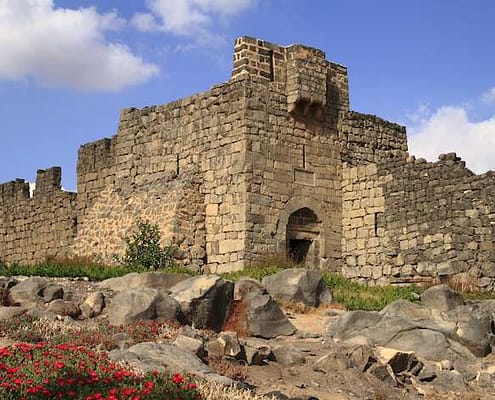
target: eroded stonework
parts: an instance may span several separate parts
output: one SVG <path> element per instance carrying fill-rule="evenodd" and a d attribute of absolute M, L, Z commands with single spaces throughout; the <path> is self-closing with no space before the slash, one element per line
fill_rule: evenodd
<path fill-rule="evenodd" d="M 248 37 L 241 37 L 235 41 L 233 73 L 230 80 L 205 92 L 164 105 L 122 111 L 116 136 L 81 146 L 78 156 L 78 194 L 63 192 L 60 187 L 60 169 L 39 170 L 34 196 L 30 198 L 28 184 L 21 180 L 0 185 L 0 261 L 34 263 L 49 257 L 89 256 L 108 263 L 124 250 L 123 238 L 140 218 L 159 224 L 165 242 L 172 240 L 180 244 L 182 262 L 190 267 L 217 272 L 241 269 L 251 263 L 276 253 L 282 253 L 331 271 L 341 271 L 350 277 L 379 282 L 462 273 L 474 275 L 486 288 L 492 288 L 495 276 L 494 205 L 495 177 L 491 172 L 478 176 L 471 173 L 454 154 L 445 155 L 436 164 L 408 158 L 405 128 L 373 116 L 349 110 L 347 68 L 327 60 L 324 51 L 300 45 L 284 47 Z"/>

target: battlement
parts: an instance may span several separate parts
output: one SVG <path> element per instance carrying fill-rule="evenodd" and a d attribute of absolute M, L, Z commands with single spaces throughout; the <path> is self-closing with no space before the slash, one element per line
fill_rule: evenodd
<path fill-rule="evenodd" d="M 13 203 L 29 199 L 30 198 L 29 183 L 22 179 L 15 179 L 17 180 L 0 184 L 0 203 L 3 204 Z"/>
<path fill-rule="evenodd" d="M 61 191 L 61 182 L 62 172 L 60 167 L 52 167 L 45 170 L 40 169 L 37 171 L 36 184 L 33 197 L 45 196 L 57 191 Z"/>
<path fill-rule="evenodd" d="M 247 74 L 267 81 L 281 84 L 285 86 L 286 90 L 288 109 L 291 114 L 303 114 L 307 116 L 319 117 L 329 102 L 333 108 L 341 110 L 349 110 L 347 69 L 338 64 L 326 60 L 326 54 L 322 50 L 298 44 L 283 47 L 266 41 L 248 37 L 241 37 L 236 40 L 234 48 L 234 61 L 232 73 L 232 79 Z"/>
<path fill-rule="evenodd" d="M 82 173 L 96 172 L 101 169 L 109 166 L 109 164 L 113 163 L 113 153 L 112 138 L 104 138 L 97 141 L 85 144 L 80 147 L 78 154 L 78 158 L 77 169 L 78 175 Z"/>

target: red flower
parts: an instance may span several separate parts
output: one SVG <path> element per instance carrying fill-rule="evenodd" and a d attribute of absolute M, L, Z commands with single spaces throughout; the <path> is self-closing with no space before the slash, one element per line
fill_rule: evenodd
<path fill-rule="evenodd" d="M 65 365 L 65 363 L 60 361 L 55 361 L 54 366 L 54 367 L 58 369 L 62 369 Z"/>
<path fill-rule="evenodd" d="M 182 374 L 178 373 L 174 374 L 172 379 L 173 383 L 177 384 L 181 384 L 185 382 L 185 379 Z"/>

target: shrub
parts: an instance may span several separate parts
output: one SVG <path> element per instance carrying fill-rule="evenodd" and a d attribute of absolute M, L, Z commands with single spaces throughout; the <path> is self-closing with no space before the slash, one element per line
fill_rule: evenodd
<path fill-rule="evenodd" d="M 163 247 L 160 245 L 161 235 L 157 224 L 153 224 L 148 221 L 138 221 L 134 231 L 131 235 L 124 238 L 126 245 L 126 250 L 124 256 L 121 260 L 125 265 L 132 268 L 159 269 L 174 267 L 175 265 L 174 256 L 177 250 L 176 246 L 173 244 Z"/>

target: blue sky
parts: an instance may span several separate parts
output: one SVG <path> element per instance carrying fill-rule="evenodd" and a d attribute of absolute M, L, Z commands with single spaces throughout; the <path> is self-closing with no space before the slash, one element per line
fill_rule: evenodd
<path fill-rule="evenodd" d="M 81 144 L 116 134 L 119 109 L 165 103 L 203 90 L 230 77 L 233 42 L 237 36 L 248 35 L 284 45 L 300 43 L 323 49 L 330 60 L 346 65 L 349 71 L 351 108 L 357 111 L 374 114 L 407 126 L 411 153 L 434 161 L 440 152 L 456 151 L 476 173 L 495 168 L 495 1 L 490 0 L 180 0 L 0 0 L 0 183 L 21 177 L 33 182 L 37 169 L 58 165 L 63 167 L 63 186 L 68 189 L 76 189 L 76 151 Z"/>

